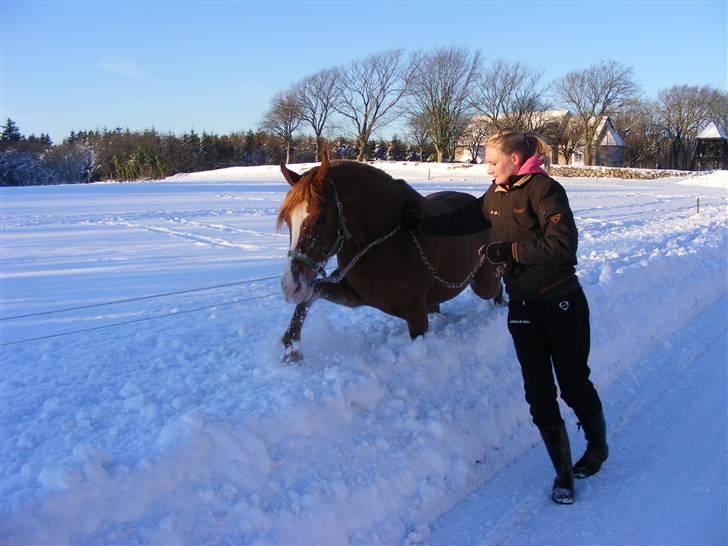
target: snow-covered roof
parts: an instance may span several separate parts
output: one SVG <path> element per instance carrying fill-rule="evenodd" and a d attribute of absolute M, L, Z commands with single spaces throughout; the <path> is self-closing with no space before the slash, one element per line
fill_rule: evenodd
<path fill-rule="evenodd" d="M 719 139 L 728 140 L 727 134 L 712 121 L 708 126 L 703 129 L 697 137 L 699 139 Z"/>
<path fill-rule="evenodd" d="M 570 114 L 568 110 L 548 110 L 544 111 L 536 111 L 532 112 L 532 118 L 542 123 L 547 123 L 557 121 L 561 121 L 566 117 L 570 117 Z M 470 123 L 484 122 L 489 123 L 490 119 L 488 116 L 479 114 L 472 117 Z M 504 113 L 504 115 L 512 115 L 512 113 Z"/>
<path fill-rule="evenodd" d="M 539 112 L 542 119 L 547 120 L 560 120 L 569 114 L 569 110 L 548 110 Z"/>
<path fill-rule="evenodd" d="M 604 146 L 613 146 L 624 147 L 625 145 L 624 141 L 612 124 L 608 116 L 604 116 L 596 132 L 598 140 L 598 144 Z"/>

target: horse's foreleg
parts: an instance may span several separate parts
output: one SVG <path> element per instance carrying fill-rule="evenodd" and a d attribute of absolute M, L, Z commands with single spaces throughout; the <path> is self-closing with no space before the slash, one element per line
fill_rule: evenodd
<path fill-rule="evenodd" d="M 340 283 L 324 283 L 318 286 L 317 297 L 346 307 L 353 308 L 365 305 L 361 299 L 348 285 L 345 280 Z"/>
<path fill-rule="evenodd" d="M 429 324 L 426 307 L 416 310 L 411 310 L 405 318 L 407 322 L 410 335 L 412 339 L 424 334 L 428 329 Z"/>
<path fill-rule="evenodd" d="M 300 340 L 302 327 L 313 300 L 297 304 L 289 325 L 282 339 L 285 348 L 285 352 L 283 360 L 286 362 L 297 362 L 302 359 L 302 355 L 300 351 Z"/>
<path fill-rule="evenodd" d="M 324 299 L 331 302 L 349 307 L 357 307 L 364 304 L 360 297 L 352 291 L 345 282 L 336 284 L 330 283 L 318 284 L 314 290 L 314 295 L 309 301 L 300 303 L 296 307 L 287 330 L 282 339 L 285 349 L 284 361 L 289 362 L 299 362 L 303 357 L 300 346 L 301 333 L 304 322 L 311 306 L 316 299 Z"/>

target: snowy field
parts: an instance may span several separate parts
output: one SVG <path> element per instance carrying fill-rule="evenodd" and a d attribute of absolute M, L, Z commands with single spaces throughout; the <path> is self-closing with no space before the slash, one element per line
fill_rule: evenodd
<path fill-rule="evenodd" d="M 552 470 L 523 398 L 520 373 L 506 325 L 506 310 L 478 299 L 469 289 L 442 307 L 425 336 L 411 342 L 404 322 L 368 308 L 350 310 L 319 301 L 312 309 L 302 335 L 303 364 L 284 366 L 279 340 L 294 309 L 282 299 L 279 287 L 289 236 L 275 231 L 275 214 L 288 187 L 276 167 L 254 167 L 177 176 L 162 182 L 2 188 L 1 239 L 1 544 L 726 544 L 727 393 L 728 172 L 648 181 L 563 178 L 580 229 L 579 274 L 592 309 L 592 376 L 604 400 L 611 454 L 601 473 L 577 484 L 577 504 L 557 507 L 549 498 Z M 488 179 L 483 166 L 409 164 L 378 164 L 426 194 L 446 188 L 480 195 Z M 576 457 L 585 448 L 572 413 L 563 408 Z"/>

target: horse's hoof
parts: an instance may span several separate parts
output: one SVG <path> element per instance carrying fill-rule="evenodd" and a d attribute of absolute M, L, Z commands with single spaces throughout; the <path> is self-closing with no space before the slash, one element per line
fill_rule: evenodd
<path fill-rule="evenodd" d="M 283 358 L 283 362 L 289 364 L 295 364 L 300 363 L 303 359 L 303 355 L 300 351 L 295 350 L 291 351 L 287 351 Z"/>

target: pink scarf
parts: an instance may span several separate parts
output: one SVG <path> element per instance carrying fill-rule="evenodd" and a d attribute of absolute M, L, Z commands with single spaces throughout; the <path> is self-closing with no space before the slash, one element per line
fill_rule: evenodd
<path fill-rule="evenodd" d="M 520 176 L 532 174 L 547 174 L 545 170 L 542 168 L 543 162 L 540 155 L 537 154 L 532 156 L 520 165 L 513 175 Z"/>

